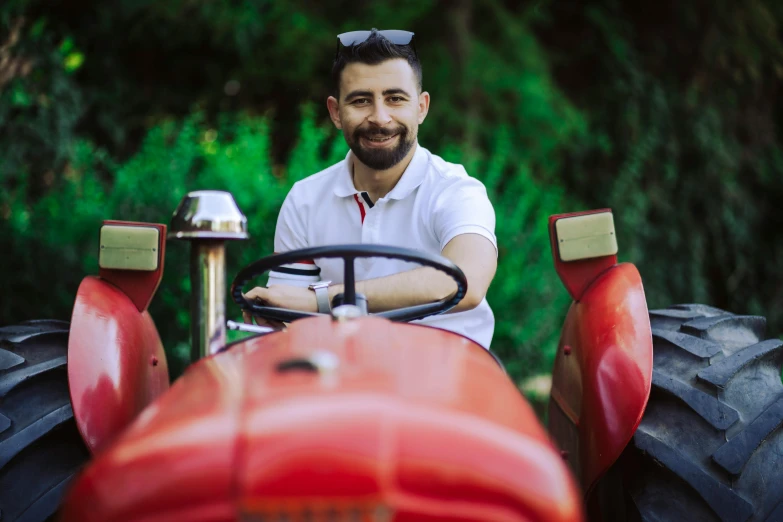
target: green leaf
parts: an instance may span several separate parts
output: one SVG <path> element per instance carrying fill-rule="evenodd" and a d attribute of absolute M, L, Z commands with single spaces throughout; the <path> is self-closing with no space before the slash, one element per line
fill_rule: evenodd
<path fill-rule="evenodd" d="M 63 61 L 64 68 L 67 72 L 71 73 L 75 71 L 81 67 L 84 62 L 84 55 L 79 52 L 72 52 L 65 57 Z"/>
<path fill-rule="evenodd" d="M 74 47 L 74 43 L 72 37 L 66 37 L 62 42 L 60 46 L 59 50 L 62 55 L 66 55 L 70 53 Z"/>
<path fill-rule="evenodd" d="M 35 40 L 39 39 L 44 33 L 46 26 L 47 22 L 46 18 L 39 18 L 32 26 L 30 30 L 30 36 Z"/>
<path fill-rule="evenodd" d="M 16 83 L 12 90 L 11 99 L 14 106 L 28 107 L 33 103 L 30 96 L 20 84 Z"/>

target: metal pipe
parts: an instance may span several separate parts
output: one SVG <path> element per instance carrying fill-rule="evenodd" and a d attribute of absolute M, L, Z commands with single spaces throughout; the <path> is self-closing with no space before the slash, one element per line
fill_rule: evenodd
<path fill-rule="evenodd" d="M 270 333 L 278 331 L 274 328 L 263 326 L 259 326 L 254 324 L 238 323 L 229 319 L 226 324 L 228 330 L 242 331 L 247 332 L 259 334 L 263 334 Z"/>
<path fill-rule="evenodd" d="M 192 284 L 191 309 L 191 336 L 192 340 L 191 359 L 193 361 L 216 353 L 226 345 L 225 311 L 225 247 L 223 241 L 193 241 L 191 248 L 191 280 Z"/>
<path fill-rule="evenodd" d="M 230 193 L 217 191 L 195 191 L 185 196 L 172 217 L 169 238 L 188 240 L 191 244 L 191 284 L 192 288 L 191 309 L 191 362 L 219 352 L 226 344 L 225 299 L 226 290 L 225 259 L 225 241 L 247 239 L 247 222 Z"/>

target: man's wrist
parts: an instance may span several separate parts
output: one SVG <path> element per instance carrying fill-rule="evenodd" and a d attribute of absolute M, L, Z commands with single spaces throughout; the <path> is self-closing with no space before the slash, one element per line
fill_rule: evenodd
<path fill-rule="evenodd" d="M 344 285 L 340 284 L 333 284 L 328 287 L 329 299 L 330 303 L 333 302 L 334 297 L 339 294 L 344 292 Z"/>
<path fill-rule="evenodd" d="M 309 289 L 313 291 L 315 303 L 315 308 L 318 313 L 330 313 L 331 309 L 331 298 L 329 295 L 329 288 L 331 284 L 331 281 L 320 281 L 309 285 Z"/>

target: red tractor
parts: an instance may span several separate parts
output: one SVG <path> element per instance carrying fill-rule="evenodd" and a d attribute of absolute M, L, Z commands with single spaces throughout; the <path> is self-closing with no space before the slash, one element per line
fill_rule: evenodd
<path fill-rule="evenodd" d="M 444 258 L 395 247 L 359 245 L 321 247 L 268 256 L 240 271 L 230 290 L 235 302 L 257 315 L 290 323 L 283 332 L 225 321 L 224 241 L 246 237 L 246 221 L 229 194 L 209 191 L 188 194 L 174 214 L 167 237 L 191 241 L 193 363 L 171 386 L 163 347 L 147 307 L 162 277 L 167 226 L 108 221 L 101 228 L 100 276 L 85 277 L 78 291 L 70 323 L 39 320 L 0 329 L 0 522 L 59 520 L 68 522 L 259 521 L 447 521 L 478 522 L 616 520 L 653 521 L 783 521 L 783 486 L 778 482 L 783 461 L 781 340 L 763 340 L 765 320 L 700 305 L 682 305 L 648 312 L 640 276 L 633 264 L 618 264 L 612 213 L 607 210 L 551 216 L 549 225 L 554 265 L 574 301 L 566 318 L 553 371 L 548 433 L 493 354 L 458 334 L 409 322 L 448 310 L 465 294 L 466 280 L 460 269 Z M 376 255 L 432 266 L 452 276 L 459 289 L 453 299 L 369 316 L 354 286 L 354 260 Z M 242 288 L 253 278 L 296 259 L 343 258 L 345 291 L 330 316 L 257 306 L 242 299 Z M 226 345 L 226 327 L 254 331 L 254 336 Z"/>

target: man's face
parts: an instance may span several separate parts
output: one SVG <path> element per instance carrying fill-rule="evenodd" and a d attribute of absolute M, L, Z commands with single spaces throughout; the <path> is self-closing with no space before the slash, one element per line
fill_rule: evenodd
<path fill-rule="evenodd" d="M 331 117 L 337 128 L 341 129 L 349 146 L 357 158 L 364 164 L 374 170 L 387 170 L 401 161 L 408 153 L 416 142 L 419 124 L 423 122 L 429 108 L 429 95 L 425 92 L 419 93 L 415 74 L 405 59 L 391 59 L 376 65 L 353 63 L 346 66 L 341 75 L 339 101 L 331 96 L 327 102 Z"/>

